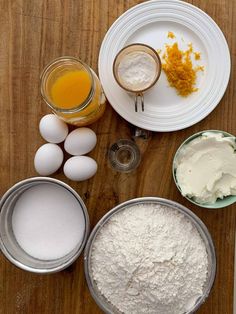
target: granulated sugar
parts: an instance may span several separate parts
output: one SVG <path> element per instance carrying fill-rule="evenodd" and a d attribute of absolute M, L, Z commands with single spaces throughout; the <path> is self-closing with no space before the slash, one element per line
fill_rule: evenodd
<path fill-rule="evenodd" d="M 63 257 L 69 253 L 82 242 L 85 228 L 85 221 L 82 209 L 76 198 L 67 190 L 57 185 L 45 183 L 34 186 L 28 189 L 20 196 L 15 205 L 12 218 L 12 224 L 13 232 L 18 243 L 25 252 L 34 257 L 43 260 L 51 260 Z"/>
<path fill-rule="evenodd" d="M 92 272 L 93 277 L 101 294 L 122 313 L 129 314 L 182 314 L 191 309 L 195 302 L 203 293 L 203 287 L 207 277 L 208 267 L 208 259 L 205 245 L 195 226 L 181 213 L 168 207 L 155 204 L 148 205 L 135 205 L 116 214 L 105 224 L 98 234 L 93 245 L 91 258 Z"/>

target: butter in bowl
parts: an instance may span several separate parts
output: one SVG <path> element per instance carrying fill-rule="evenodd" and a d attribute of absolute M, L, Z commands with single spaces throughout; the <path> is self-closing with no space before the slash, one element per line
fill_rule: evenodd
<path fill-rule="evenodd" d="M 209 208 L 222 208 L 230 205 L 236 201 L 236 144 L 235 137 L 227 132 L 215 130 L 209 130 L 197 133 L 186 139 L 176 152 L 173 163 L 173 176 L 177 187 L 183 196 L 193 203 L 199 206 Z"/>

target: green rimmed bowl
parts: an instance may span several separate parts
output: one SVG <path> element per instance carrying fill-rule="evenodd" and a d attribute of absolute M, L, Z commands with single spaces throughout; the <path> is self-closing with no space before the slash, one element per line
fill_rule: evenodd
<path fill-rule="evenodd" d="M 172 168 L 172 172 L 175 184 L 180 192 L 187 200 L 196 205 L 205 208 L 209 208 L 214 209 L 226 207 L 236 202 L 236 195 L 231 195 L 226 197 L 222 199 L 217 199 L 215 203 L 211 204 L 206 204 L 208 203 L 202 204 L 197 202 L 192 198 L 183 195 L 181 189 L 181 188 L 178 183 L 176 176 L 176 160 L 178 155 L 183 147 L 190 142 L 204 133 L 210 132 L 213 133 L 219 133 L 223 134 L 224 137 L 231 137 L 235 138 L 235 136 L 227 132 L 219 130 L 205 130 L 194 134 L 185 140 L 180 146 L 176 152 L 173 161 Z"/>

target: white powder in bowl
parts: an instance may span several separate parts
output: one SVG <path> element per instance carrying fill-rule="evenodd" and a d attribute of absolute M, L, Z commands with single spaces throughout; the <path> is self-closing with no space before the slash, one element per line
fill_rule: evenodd
<path fill-rule="evenodd" d="M 180 212 L 169 207 L 156 204 L 142 205 L 133 206 L 117 213 L 100 230 L 93 244 L 91 259 L 92 275 L 100 292 L 119 312 L 127 314 L 182 314 L 191 309 L 203 292 L 203 286 L 206 281 L 208 272 L 208 259 L 205 245 L 195 226 Z"/>
<path fill-rule="evenodd" d="M 147 53 L 140 51 L 132 52 L 124 56 L 121 60 L 118 66 L 118 70 L 117 72 L 120 83 L 126 88 L 132 91 L 136 91 L 145 89 L 149 87 L 154 81 L 157 75 L 158 69 L 157 68 L 157 64 L 153 58 Z"/>
<path fill-rule="evenodd" d="M 78 201 L 70 191 L 56 184 L 46 183 L 42 183 L 31 187 L 24 191 L 16 201 L 12 217 L 12 229 L 15 237 L 20 247 L 31 256 L 37 259 L 44 260 L 52 260 L 62 258 L 71 252 L 82 243 L 85 231 L 85 220 L 82 208 Z"/>

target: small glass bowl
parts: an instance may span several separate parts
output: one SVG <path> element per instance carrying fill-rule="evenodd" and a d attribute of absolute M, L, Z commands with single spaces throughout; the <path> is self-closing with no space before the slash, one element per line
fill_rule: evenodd
<path fill-rule="evenodd" d="M 182 193 L 181 188 L 178 183 L 176 176 L 176 160 L 178 155 L 183 147 L 190 142 L 204 133 L 210 132 L 217 133 L 221 133 L 226 137 L 234 137 L 235 139 L 235 136 L 231 134 L 224 131 L 216 130 L 205 130 L 194 134 L 185 140 L 180 146 L 176 152 L 173 160 L 172 169 L 173 178 L 176 185 L 176 186 L 182 195 Z M 187 200 L 196 205 L 200 207 L 212 209 L 214 209 L 226 207 L 236 202 L 236 196 L 232 195 L 231 195 L 221 199 L 217 199 L 215 203 L 211 204 L 201 204 L 197 202 L 193 199 L 187 196 L 184 196 Z"/>
<path fill-rule="evenodd" d="M 84 264 L 85 274 L 87 282 L 90 292 L 98 306 L 107 314 L 120 314 L 120 311 L 107 301 L 105 297 L 101 294 L 97 287 L 96 283 L 92 276 L 91 261 L 91 254 L 93 249 L 93 245 L 97 235 L 103 227 L 109 220 L 113 216 L 117 214 L 117 213 L 135 205 L 144 204 L 157 204 L 166 206 L 174 210 L 181 212 L 186 218 L 190 220 L 197 229 L 205 244 L 208 257 L 208 277 L 205 283 L 204 287 L 204 291 L 202 295 L 196 302 L 193 308 L 189 311 L 182 314 L 189 314 L 193 313 L 204 303 L 210 292 L 213 285 L 215 279 L 216 269 L 216 258 L 214 245 L 210 234 L 207 228 L 201 220 L 191 211 L 185 207 L 173 201 L 166 199 L 155 197 L 143 197 L 141 198 L 132 199 L 121 204 L 111 209 L 108 213 L 104 215 L 96 225 L 90 235 L 85 248 L 84 255 Z"/>
<path fill-rule="evenodd" d="M 127 139 L 121 139 L 111 145 L 108 151 L 108 157 L 111 167 L 115 170 L 121 172 L 126 172 L 126 173 L 130 172 L 134 170 L 139 166 L 141 158 L 140 150 L 139 149 L 135 142 Z"/>

